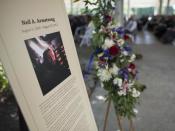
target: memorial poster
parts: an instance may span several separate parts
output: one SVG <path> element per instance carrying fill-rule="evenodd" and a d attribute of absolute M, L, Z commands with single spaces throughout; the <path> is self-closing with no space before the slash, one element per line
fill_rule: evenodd
<path fill-rule="evenodd" d="M 97 131 L 97 129 L 91 108 L 82 75 L 78 59 L 74 42 L 72 35 L 68 18 L 63 0 L 32 0 L 28 1 L 20 0 L 0 0 L 0 57 L 11 85 L 13 91 L 24 116 L 28 126 L 31 131 Z"/>

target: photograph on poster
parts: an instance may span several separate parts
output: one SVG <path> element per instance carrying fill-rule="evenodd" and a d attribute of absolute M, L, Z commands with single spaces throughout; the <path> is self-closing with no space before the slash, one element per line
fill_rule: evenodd
<path fill-rule="evenodd" d="M 25 40 L 25 44 L 27 48 L 32 64 L 38 80 L 41 90 L 44 96 L 46 94 L 53 89 L 59 84 L 64 81 L 67 77 L 71 75 L 71 74 L 65 52 L 61 37 L 60 32 L 55 32 L 53 33 L 52 33 L 40 36 L 36 36 L 36 37 Z"/>

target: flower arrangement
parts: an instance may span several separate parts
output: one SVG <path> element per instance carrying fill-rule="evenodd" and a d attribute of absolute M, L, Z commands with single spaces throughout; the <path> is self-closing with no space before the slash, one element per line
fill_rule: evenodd
<path fill-rule="evenodd" d="M 96 0 L 94 3 L 89 0 L 84 0 L 86 6 L 87 12 L 93 15 L 92 18 L 94 29 L 92 43 L 94 50 L 93 57 L 91 57 L 90 62 L 94 56 L 95 67 L 97 72 L 96 74 L 100 81 L 103 88 L 108 91 L 107 98 L 108 101 L 112 100 L 116 111 L 117 116 L 126 117 L 131 120 L 135 115 L 135 106 L 142 92 L 145 88 L 145 86 L 139 83 L 137 79 L 137 73 L 138 73 L 136 65 L 134 63 L 136 56 L 133 52 L 130 44 L 131 40 L 129 36 L 125 32 L 124 28 L 120 27 L 116 27 L 115 21 L 113 17 L 114 13 L 115 0 Z M 87 8 L 93 6 L 93 9 Z"/>
<path fill-rule="evenodd" d="M 144 86 L 138 83 L 137 78 L 137 69 L 135 64 L 134 63 L 136 57 L 134 53 L 133 54 L 132 49 L 128 41 L 129 40 L 129 36 L 128 36 L 123 33 L 121 33 L 122 28 L 113 28 L 105 27 L 107 28 L 102 27 L 103 28 L 102 32 L 105 33 L 106 37 L 104 43 L 102 46 L 98 46 L 95 53 L 95 67 L 97 71 L 97 75 L 104 89 L 108 91 L 108 99 L 111 99 L 113 102 L 117 113 L 121 116 L 126 117 L 130 119 L 135 115 L 134 109 L 140 95 L 144 88 Z M 109 32 L 104 31 L 107 29 L 108 31 Z"/>

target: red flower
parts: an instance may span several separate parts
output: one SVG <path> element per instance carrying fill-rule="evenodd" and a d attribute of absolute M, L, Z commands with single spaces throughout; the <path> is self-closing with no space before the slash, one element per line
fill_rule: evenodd
<path fill-rule="evenodd" d="M 127 35 L 124 35 L 124 40 L 129 40 L 131 38 Z"/>
<path fill-rule="evenodd" d="M 119 46 L 118 48 L 115 44 L 114 46 L 110 47 L 109 51 L 110 55 L 115 56 L 119 54 L 120 52 Z"/>
<path fill-rule="evenodd" d="M 108 21 L 112 21 L 112 16 L 106 15 L 105 17 Z"/>
<path fill-rule="evenodd" d="M 128 68 L 134 70 L 136 67 L 136 65 L 132 63 L 130 63 Z"/>
<path fill-rule="evenodd" d="M 116 34 L 113 34 L 112 37 L 112 39 L 116 39 Z"/>
<path fill-rule="evenodd" d="M 112 17 L 110 16 L 109 15 L 109 20 L 112 21 Z"/>

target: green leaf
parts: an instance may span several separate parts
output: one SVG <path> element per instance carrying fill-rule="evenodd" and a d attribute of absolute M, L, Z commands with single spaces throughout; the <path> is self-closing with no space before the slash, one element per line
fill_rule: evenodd
<path fill-rule="evenodd" d="M 80 0 L 75 0 L 72 2 L 78 2 L 82 0 Z"/>

